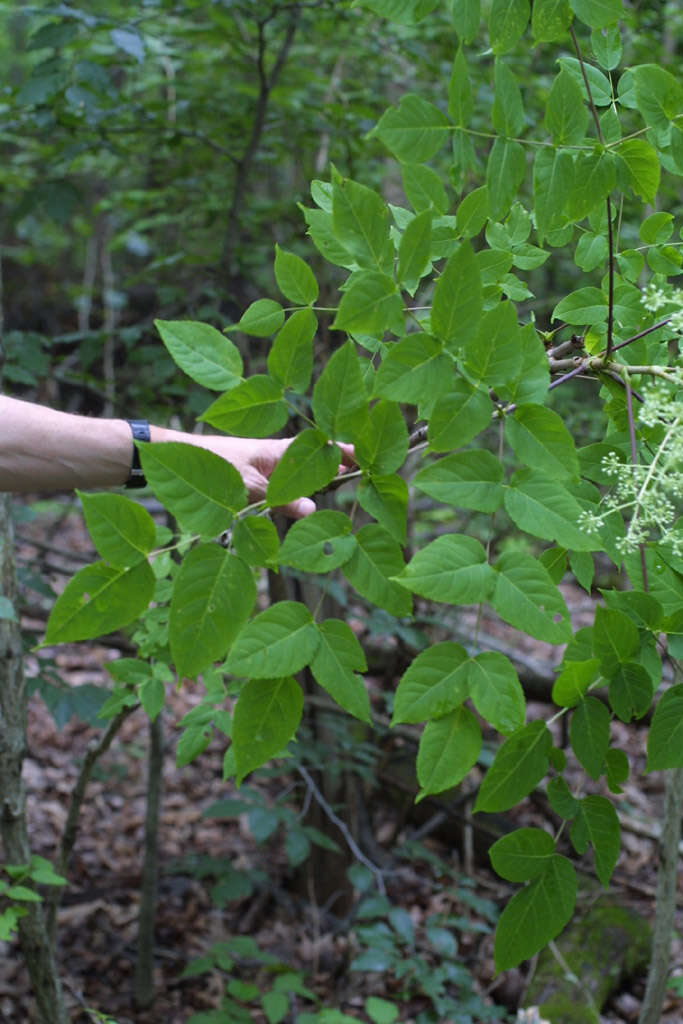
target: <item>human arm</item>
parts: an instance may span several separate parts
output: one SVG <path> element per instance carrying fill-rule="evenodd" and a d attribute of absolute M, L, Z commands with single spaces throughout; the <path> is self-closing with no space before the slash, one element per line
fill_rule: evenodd
<path fill-rule="evenodd" d="M 0 491 L 31 492 L 46 490 L 69 490 L 75 488 L 105 488 L 121 486 L 127 481 L 132 461 L 133 445 L 131 429 L 126 420 L 85 417 L 56 411 L 42 406 L 0 395 Z M 251 500 L 261 500 L 265 495 L 268 479 L 292 439 L 257 439 L 193 434 L 150 425 L 151 442 L 183 442 L 210 450 L 235 466 L 243 477 Z M 316 509 L 310 498 L 301 498 L 285 508 L 286 513 L 295 518 L 306 516 Z M 341 445 L 345 465 L 353 464 L 352 446 Z"/>

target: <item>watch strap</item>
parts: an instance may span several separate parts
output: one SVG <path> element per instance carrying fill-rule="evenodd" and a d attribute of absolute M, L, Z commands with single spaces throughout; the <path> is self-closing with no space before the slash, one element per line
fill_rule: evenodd
<path fill-rule="evenodd" d="M 138 448 L 134 444 L 131 467 L 128 479 L 125 486 L 128 488 L 140 488 L 146 486 L 146 479 L 141 464 Z M 127 421 L 131 429 L 134 441 L 150 442 L 151 438 L 150 429 L 150 425 L 147 420 L 129 419 Z"/>

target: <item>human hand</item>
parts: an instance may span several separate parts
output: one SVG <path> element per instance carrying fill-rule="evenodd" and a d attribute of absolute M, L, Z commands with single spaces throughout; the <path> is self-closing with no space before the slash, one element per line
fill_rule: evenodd
<path fill-rule="evenodd" d="M 270 476 L 294 438 L 280 439 L 264 439 L 229 437 L 214 435 L 195 435 L 191 436 L 191 443 L 210 450 L 232 464 L 241 473 L 251 501 L 259 501 L 265 498 Z M 301 519 L 313 513 L 317 509 L 314 501 L 307 497 L 301 497 L 278 510 L 290 518 Z M 352 444 L 338 443 L 342 456 L 339 472 L 340 476 L 355 465 L 354 449 Z"/>

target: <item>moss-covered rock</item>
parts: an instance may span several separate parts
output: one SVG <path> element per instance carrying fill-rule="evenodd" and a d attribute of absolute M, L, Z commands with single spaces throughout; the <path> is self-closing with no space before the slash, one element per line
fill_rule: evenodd
<path fill-rule="evenodd" d="M 543 950 L 525 996 L 525 1004 L 538 1006 L 541 1017 L 555 1024 L 599 1024 L 599 1015 L 610 994 L 618 988 L 626 978 L 645 969 L 649 961 L 651 948 L 651 932 L 648 923 L 636 912 L 615 902 L 613 897 L 599 896 L 580 919 L 569 926 L 556 942 L 560 959 L 549 949 Z"/>

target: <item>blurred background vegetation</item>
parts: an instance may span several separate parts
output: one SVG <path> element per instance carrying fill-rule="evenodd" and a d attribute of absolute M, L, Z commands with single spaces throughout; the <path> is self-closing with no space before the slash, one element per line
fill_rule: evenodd
<path fill-rule="evenodd" d="M 153 317 L 205 319 L 221 327 L 234 321 L 253 298 L 274 293 L 272 260 L 275 242 L 310 259 L 322 282 L 321 306 L 338 283 L 334 270 L 305 238 L 306 223 L 298 204 L 310 205 L 309 186 L 314 178 L 328 178 L 331 162 L 344 174 L 383 190 L 390 202 L 405 203 L 399 173 L 377 141 L 365 138 L 385 108 L 411 89 L 445 105 L 456 37 L 446 3 L 416 25 L 391 25 L 370 11 L 339 0 L 187 0 L 36 5 L 0 1 L 0 139 L 0 214 L 7 358 L 4 375 L 7 390 L 80 411 L 177 416 L 187 426 L 205 403 L 194 385 L 180 378 L 153 330 Z M 626 63 L 660 55 L 662 63 L 677 67 L 683 35 L 683 11 L 673 2 L 633 3 L 633 27 L 623 33 Z M 542 324 L 560 291 L 573 289 L 582 275 L 572 263 L 572 243 L 529 275 L 530 308 Z M 481 160 L 491 142 L 481 137 L 457 165 L 435 167 L 447 185 L 448 214 L 454 212 L 460 198 L 481 183 Z M 534 76 L 524 97 L 528 117 L 542 120 L 549 79 L 555 73 L 556 45 L 540 45 L 533 54 Z M 492 91 L 492 54 L 471 48 L 468 54 L 474 89 L 483 100 Z M 264 354 L 260 341 L 241 339 L 248 373 L 260 367 Z M 509 58 L 523 75 L 530 59 L 524 40 Z M 674 214 L 682 199 L 663 186 L 662 203 Z M 323 330 L 317 344 L 329 344 Z"/>

